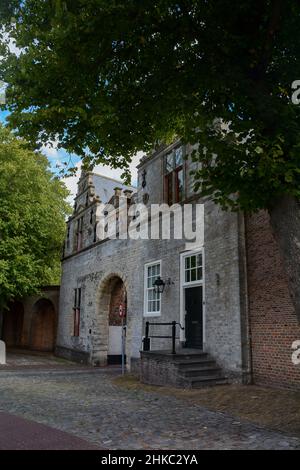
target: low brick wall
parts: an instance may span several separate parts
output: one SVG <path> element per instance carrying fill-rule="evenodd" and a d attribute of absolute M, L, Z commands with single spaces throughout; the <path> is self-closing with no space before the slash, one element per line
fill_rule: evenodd
<path fill-rule="evenodd" d="M 176 359 L 173 359 L 171 355 L 164 355 L 154 351 L 150 351 L 148 352 L 141 352 L 140 373 L 141 382 L 146 384 L 164 386 L 169 385 L 177 387 L 181 387 L 184 385 L 182 377 L 178 375 L 178 371 L 176 365 Z"/>
<path fill-rule="evenodd" d="M 68 360 L 82 364 L 89 364 L 90 360 L 90 356 L 89 353 L 78 351 L 63 347 L 59 346 L 56 346 L 55 350 L 55 354 L 57 357 L 61 357 Z"/>

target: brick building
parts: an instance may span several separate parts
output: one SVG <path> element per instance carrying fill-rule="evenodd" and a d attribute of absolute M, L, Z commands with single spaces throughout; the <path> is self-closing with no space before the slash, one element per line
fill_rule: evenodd
<path fill-rule="evenodd" d="M 63 258 L 58 331 L 56 351 L 58 355 L 96 365 L 120 361 L 122 327 L 119 312 L 126 314 L 126 345 L 127 367 L 133 371 L 139 370 L 141 364 L 145 380 L 156 383 L 195 384 L 202 380 L 213 381 L 226 377 L 231 380 L 249 382 L 253 378 L 258 383 L 300 388 L 300 366 L 292 364 L 292 342 L 300 338 L 300 330 L 289 296 L 283 270 L 267 217 L 264 213 L 248 218 L 241 214 L 224 212 L 208 198 L 201 199 L 194 193 L 191 172 L 195 165 L 190 159 L 191 148 L 177 143 L 157 149 L 153 154 L 142 159 L 138 168 L 138 188 L 128 188 L 117 182 L 89 172 L 81 174 L 73 215 L 69 220 Z M 99 237 L 99 206 L 111 203 L 117 210 L 124 198 L 128 209 L 141 202 L 148 207 L 154 204 L 203 204 L 204 209 L 196 223 L 202 236 L 193 243 L 186 239 L 111 239 L 106 236 Z M 176 343 L 183 361 L 176 362 L 164 352 L 170 349 L 170 338 L 151 338 L 151 352 L 140 354 L 147 321 L 153 323 L 179 322 L 185 330 L 178 329 Z M 152 325 L 151 330 L 153 336 L 169 336 L 168 325 Z M 153 283 L 159 278 L 166 284 L 163 293 L 157 293 Z"/>
<path fill-rule="evenodd" d="M 289 293 L 287 281 L 277 244 L 273 236 L 268 214 L 262 211 L 258 214 L 248 218 L 246 223 L 247 229 L 247 256 L 248 276 L 249 320 L 251 334 L 253 379 L 255 383 L 290 388 L 300 389 L 300 365 L 294 365 L 291 359 L 292 353 L 292 344 L 300 339 L 300 323 L 296 316 Z"/>

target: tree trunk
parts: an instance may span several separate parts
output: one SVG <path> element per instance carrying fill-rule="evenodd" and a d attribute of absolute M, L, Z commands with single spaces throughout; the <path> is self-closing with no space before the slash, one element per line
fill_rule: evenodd
<path fill-rule="evenodd" d="M 300 323 L 300 202 L 291 196 L 286 196 L 277 201 L 269 211 L 273 233 L 278 243 L 280 252 L 288 279 L 289 289 L 292 301 L 294 305 L 296 314 Z"/>
<path fill-rule="evenodd" d="M 0 340 L 2 339 L 3 327 L 3 320 L 4 310 L 0 305 Z"/>

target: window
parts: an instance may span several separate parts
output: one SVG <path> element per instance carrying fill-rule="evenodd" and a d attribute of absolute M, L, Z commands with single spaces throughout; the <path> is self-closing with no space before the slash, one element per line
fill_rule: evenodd
<path fill-rule="evenodd" d="M 184 259 L 184 283 L 189 283 L 202 281 L 203 277 L 203 260 L 202 253 L 197 253 L 199 254 L 195 254 L 188 256 L 187 255 Z"/>
<path fill-rule="evenodd" d="M 96 222 L 94 226 L 94 230 L 93 241 L 95 244 L 97 241 L 97 227 L 98 223 Z"/>
<path fill-rule="evenodd" d="M 83 217 L 82 217 L 77 220 L 76 241 L 76 250 L 79 251 L 82 249 L 83 237 Z"/>
<path fill-rule="evenodd" d="M 144 314 L 151 316 L 156 316 L 160 315 L 161 305 L 161 294 L 155 292 L 153 285 L 155 281 L 161 274 L 161 263 L 159 262 L 149 264 L 145 265 L 145 299 Z"/>
<path fill-rule="evenodd" d="M 70 225 L 68 225 L 67 230 L 67 248 L 71 247 L 70 246 Z"/>
<path fill-rule="evenodd" d="M 185 192 L 183 161 L 183 146 L 174 149 L 169 153 L 165 157 L 165 166 L 164 170 L 165 178 L 165 196 L 166 202 L 170 205 L 180 202 L 184 199 L 184 190 Z"/>
<path fill-rule="evenodd" d="M 75 337 L 79 337 L 80 331 L 80 318 L 81 298 L 81 288 L 76 288 L 78 289 L 74 289 L 74 305 L 73 309 L 74 319 L 74 329 L 73 334 Z"/>

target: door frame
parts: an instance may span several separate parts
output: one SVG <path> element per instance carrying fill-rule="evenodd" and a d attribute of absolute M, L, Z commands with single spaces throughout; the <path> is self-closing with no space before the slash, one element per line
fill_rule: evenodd
<path fill-rule="evenodd" d="M 204 350 L 206 335 L 206 326 L 205 293 L 205 258 L 204 247 L 194 250 L 189 250 L 184 252 L 180 254 L 180 321 L 181 325 L 185 327 L 185 289 L 195 287 L 202 287 L 202 291 L 203 301 L 202 310 L 203 332 L 203 348 Z M 185 278 L 184 261 L 186 257 L 192 256 L 198 254 L 202 254 L 202 280 L 186 283 Z M 184 343 L 186 341 L 185 330 L 180 330 L 180 341 Z"/>

